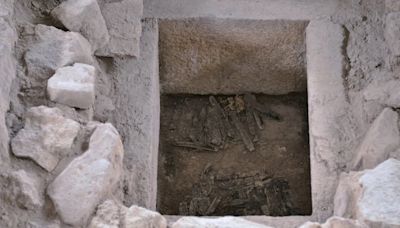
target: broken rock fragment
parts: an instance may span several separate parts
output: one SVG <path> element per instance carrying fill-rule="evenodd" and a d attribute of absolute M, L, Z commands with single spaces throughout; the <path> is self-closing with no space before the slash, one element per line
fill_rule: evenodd
<path fill-rule="evenodd" d="M 93 66 L 79 63 L 76 63 L 72 66 L 68 66 L 60 68 L 56 72 L 48 81 L 47 87 L 47 91 L 51 100 L 66 105 L 83 109 L 87 109 L 91 107 L 94 103 L 95 97 L 95 78 L 96 70 Z"/>
<path fill-rule="evenodd" d="M 47 190 L 48 194 L 53 202 L 57 212 L 65 223 L 74 226 L 81 226 L 87 222 L 87 220 L 94 211 L 97 205 L 114 189 L 118 182 L 122 171 L 123 147 L 120 137 L 117 131 L 110 123 L 98 125 L 89 140 L 89 149 L 83 154 L 73 160 L 49 186 Z"/>
<path fill-rule="evenodd" d="M 90 44 L 81 34 L 74 32 L 65 32 L 52 26 L 40 25 L 35 26 L 35 35 L 36 39 L 35 43 L 31 45 L 25 55 L 25 63 L 26 61 L 29 76 L 39 79 L 48 79 L 58 68 L 78 62 L 82 63 L 91 64 L 93 61 L 92 53 Z"/>
<path fill-rule="evenodd" d="M 29 158 L 33 160 L 42 167 L 48 171 L 52 171 L 56 166 L 62 157 L 62 153 L 71 148 L 74 140 L 80 128 L 79 123 L 64 117 L 58 108 L 51 108 L 44 106 L 30 108 L 27 113 L 25 125 L 12 140 L 11 147 L 12 145 L 12 150 L 15 156 Z"/>
<path fill-rule="evenodd" d="M 98 207 L 95 215 L 91 221 L 89 228 L 118 228 L 122 227 L 122 217 L 126 212 L 127 208 L 125 206 L 121 205 L 116 202 L 112 200 L 106 200 L 106 201 L 99 205 Z"/>
<path fill-rule="evenodd" d="M 382 105 L 398 108 L 400 107 L 400 81 L 398 80 L 388 80 L 390 81 L 382 82 L 372 83 L 367 87 L 363 93 L 364 99 L 367 101 L 371 101 L 376 102 Z"/>
<path fill-rule="evenodd" d="M 92 46 L 93 51 L 104 46 L 109 40 L 109 36 L 107 28 L 99 6 L 96 0 L 69 0 L 63 2 L 51 12 L 52 16 L 61 22 L 65 27 L 71 31 L 79 32 L 88 39 Z"/>
<path fill-rule="evenodd" d="M 16 203 L 17 206 L 23 209 L 27 209 L 32 210 L 39 208 L 43 205 L 43 199 L 39 190 L 40 186 L 40 180 L 35 176 L 31 174 L 27 174 L 24 170 L 19 170 L 8 174 L 4 176 L 0 176 L 0 186 L 3 190 L 0 194 L 4 198 L 8 200 L 11 204 Z"/>
<path fill-rule="evenodd" d="M 112 200 L 107 200 L 99 205 L 97 209 L 96 214 L 90 223 L 89 228 L 105 228 L 103 227 L 112 228 L 167 228 L 167 222 L 165 218 L 157 212 L 151 211 L 141 207 L 136 206 L 132 206 L 128 208 L 119 203 Z"/>
<path fill-rule="evenodd" d="M 355 153 L 357 155 L 353 161 L 352 168 L 354 170 L 360 170 L 373 168 L 388 158 L 390 153 L 396 150 L 400 144 L 400 133 L 398 127 L 398 114 L 390 108 L 385 108 L 377 118 L 375 119 Z"/>
<path fill-rule="evenodd" d="M 360 172 L 352 172 L 341 175 L 334 202 L 334 214 L 337 216 L 356 219 L 366 224 L 370 227 L 400 227 L 400 161 L 395 159 L 388 159 L 373 169 Z"/>
<path fill-rule="evenodd" d="M 241 218 L 227 216 L 225 217 L 214 219 L 210 218 L 192 217 L 184 217 L 180 219 L 172 225 L 172 228 L 201 228 L 199 227 L 206 228 L 244 228 L 242 227 L 251 228 L 269 228 L 271 227 L 249 221 Z"/>
<path fill-rule="evenodd" d="M 125 216 L 124 223 L 126 228 L 132 228 L 130 227 L 141 228 L 166 228 L 167 226 L 167 222 L 165 218 L 157 212 L 151 211 L 141 207 L 137 206 L 131 206 L 127 211 Z"/>

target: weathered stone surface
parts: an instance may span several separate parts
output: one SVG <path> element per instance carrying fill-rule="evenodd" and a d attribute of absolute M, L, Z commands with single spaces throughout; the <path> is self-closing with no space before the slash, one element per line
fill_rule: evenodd
<path fill-rule="evenodd" d="M 72 31 L 79 32 L 88 39 L 92 46 L 92 50 L 94 51 L 102 47 L 108 43 L 110 37 L 109 36 L 107 28 L 99 6 L 96 0 L 69 0 L 64 2 L 63 2 L 51 12 L 52 16 L 57 19 L 68 29 Z"/>
<path fill-rule="evenodd" d="M 43 201 L 41 193 L 39 192 L 40 182 L 37 176 L 28 175 L 24 170 L 19 170 L 12 173 L 11 176 L 13 183 L 14 190 L 16 190 L 16 201 L 19 206 L 29 209 L 34 209 L 43 206 Z"/>
<path fill-rule="evenodd" d="M 388 80 L 390 81 L 382 82 L 378 82 L 372 83 L 364 90 L 363 95 L 364 99 L 367 101 L 373 101 L 378 103 L 382 105 L 398 108 L 400 107 L 400 80 Z"/>
<path fill-rule="evenodd" d="M 361 197 L 358 203 L 359 205 L 359 213 L 365 220 L 372 224 L 381 222 L 385 224 L 400 226 L 400 160 L 389 159 L 371 171 L 367 171 L 364 175 L 360 177 L 359 181 L 363 189 Z"/>
<path fill-rule="evenodd" d="M 390 153 L 396 150 L 400 144 L 400 134 L 398 126 L 398 114 L 390 108 L 385 108 L 379 116 L 375 119 L 355 153 L 356 155 L 353 161 L 352 166 L 352 170 L 361 170 L 373 168 L 385 160 L 389 157 Z"/>
<path fill-rule="evenodd" d="M 43 204 L 44 199 L 40 190 L 40 180 L 35 176 L 31 174 L 27 174 L 24 170 L 19 170 L 8 174 L 0 176 L 0 186 L 2 190 L 0 194 L 1 198 L 3 198 L 12 205 L 15 204 L 19 207 L 23 209 L 33 210 L 40 208 Z"/>
<path fill-rule="evenodd" d="M 322 224 L 314 222 L 308 222 L 299 227 L 300 228 L 367 228 L 369 227 L 364 224 L 356 220 L 349 219 L 338 217 L 330 217 L 326 222 Z"/>
<path fill-rule="evenodd" d="M 386 10 L 390 12 L 396 12 L 400 11 L 400 1 L 396 0 L 386 0 L 385 2 Z"/>
<path fill-rule="evenodd" d="M 391 50 L 392 54 L 396 56 L 400 55 L 400 12 L 392 12 L 394 13 L 389 13 L 386 17 L 386 26 L 385 37 L 388 43 L 388 45 Z"/>
<path fill-rule="evenodd" d="M 147 209 L 140 207 L 134 205 L 128 208 L 112 200 L 107 200 L 98 206 L 96 213 L 91 222 L 89 228 L 150 228 L 167 228 L 167 220 L 161 215 L 157 212 L 151 211 Z"/>
<path fill-rule="evenodd" d="M 96 97 L 94 107 L 94 115 L 96 119 L 103 122 L 107 122 L 109 118 L 111 113 L 115 110 L 114 101 L 109 97 L 102 94 L 96 94 Z"/>
<path fill-rule="evenodd" d="M 249 228 L 267 228 L 270 226 L 267 226 L 252 222 L 249 221 L 241 218 L 226 216 L 227 217 L 223 217 L 214 219 L 210 218 L 192 217 L 184 217 L 180 219 L 172 225 L 172 228 L 227 228 L 240 228 L 244 227 Z"/>
<path fill-rule="evenodd" d="M 2 16 L 6 17 L 10 14 L 9 10 L 7 6 L 2 5 L 0 12 L 3 10 L 5 11 L 0 14 L 0 77 L 1 81 L 0 86 L 0 166 L 5 166 L 9 159 L 9 137 L 5 121 L 5 114 L 9 107 L 10 100 L 9 97 L 11 85 L 12 80 L 16 77 L 16 62 L 13 56 L 13 47 L 16 41 L 17 36 L 14 30 L 7 22 Z"/>
<path fill-rule="evenodd" d="M 102 0 L 101 9 L 103 15 L 110 35 L 109 43 L 104 47 L 96 51 L 95 54 L 99 56 L 139 56 L 140 52 L 140 38 L 142 29 L 141 20 L 143 9 L 143 0 L 106 1 Z"/>
<path fill-rule="evenodd" d="M 89 148 L 84 154 L 74 159 L 54 181 L 49 186 L 47 192 L 54 204 L 57 212 L 65 223 L 76 226 L 86 224 L 88 218 L 94 211 L 96 207 L 115 187 L 120 177 L 122 168 L 123 148 L 120 137 L 117 131 L 110 123 L 100 125 L 96 128 L 90 139 Z"/>
<path fill-rule="evenodd" d="M 95 98 L 95 86 L 96 70 L 93 66 L 85 64 L 76 63 L 72 66 L 68 66 L 57 69 L 56 73 L 48 80 L 47 91 L 51 100 L 66 105 L 83 109 L 87 109 L 93 106 Z"/>
<path fill-rule="evenodd" d="M 338 180 L 338 174 L 341 167 L 347 165 L 344 161 L 350 161 L 352 154 L 347 151 L 355 140 L 356 128 L 352 118 L 352 114 L 346 99 L 345 89 L 343 81 L 343 69 L 345 69 L 345 64 L 342 46 L 343 48 L 345 37 L 345 32 L 342 26 L 326 20 L 315 21 L 311 21 L 307 28 L 307 72 L 309 115 L 310 155 L 313 214 L 321 220 L 327 219 L 332 216 L 333 206 L 333 200 Z"/>
<path fill-rule="evenodd" d="M 97 209 L 96 213 L 91 222 L 89 226 L 89 228 L 120 228 L 122 225 L 122 219 L 125 214 L 127 209 L 125 206 L 121 205 L 116 202 L 112 200 L 107 200 L 101 204 L 97 207 Z"/>
<path fill-rule="evenodd" d="M 159 138 L 160 117 L 160 98 L 158 62 L 158 23 L 156 19 L 146 19 L 144 22 L 143 37 L 141 41 L 142 52 L 139 58 L 115 58 L 113 63 L 117 66 L 113 72 L 115 78 L 117 78 L 115 86 L 115 95 L 112 100 L 115 105 L 115 110 L 113 113 L 113 117 L 116 127 L 124 139 L 125 156 L 124 159 L 124 190 L 125 192 L 124 203 L 128 205 L 138 205 L 152 210 L 156 210 L 157 188 L 157 169 Z M 125 94 L 125 96 L 119 96 L 116 94 Z M 130 117 L 135 112 L 135 118 Z"/>
<path fill-rule="evenodd" d="M 66 105 L 60 104 L 56 104 L 56 107 L 60 109 L 67 118 L 72 119 L 80 123 L 87 123 L 93 120 L 93 108 L 85 109 L 76 109 Z"/>
<path fill-rule="evenodd" d="M 127 211 L 125 216 L 124 223 L 126 228 L 132 228 L 130 227 L 141 228 L 166 228 L 167 226 L 167 222 L 165 218 L 157 212 L 151 211 L 141 207 L 135 206 L 131 206 Z"/>
<path fill-rule="evenodd" d="M 82 63 L 91 64 L 93 61 L 90 43 L 81 35 L 75 32 L 65 32 L 54 27 L 42 25 L 37 25 L 35 28 L 36 43 L 32 44 L 25 55 L 25 59 L 27 66 L 29 76 L 40 79 L 47 79 L 52 75 L 53 75 L 58 68 L 78 62 Z"/>
<path fill-rule="evenodd" d="M 14 10 L 14 0 L 0 0 L 0 4 L 3 6 L 0 9 L 0 17 L 8 18 L 12 18 Z"/>
<path fill-rule="evenodd" d="M 388 159 L 373 169 L 360 172 L 353 172 L 342 175 L 340 181 L 335 198 L 334 206 L 335 206 L 334 214 L 337 216 L 356 219 L 365 223 L 371 227 L 400 227 L 400 161 L 395 159 Z"/>
<path fill-rule="evenodd" d="M 394 151 L 390 153 L 389 157 L 392 158 L 399 160 L 400 160 L 400 148 L 399 148 Z"/>
<path fill-rule="evenodd" d="M 48 171 L 52 171 L 56 167 L 64 152 L 70 148 L 80 128 L 79 123 L 64 117 L 58 108 L 51 108 L 43 106 L 30 108 L 27 113 L 25 125 L 12 140 L 12 150 L 15 156 L 29 158 L 33 160 L 42 167 Z"/>
<path fill-rule="evenodd" d="M 334 215 L 349 218 L 355 218 L 349 215 L 357 215 L 357 201 L 361 190 L 358 181 L 363 172 L 351 172 L 349 173 L 341 173 L 334 200 Z"/>
<path fill-rule="evenodd" d="M 13 48 L 15 44 L 16 40 L 16 35 L 14 30 L 7 22 L 7 21 L 0 17 L 0 65 L 2 82 L 0 85 L 0 94 L 2 99 L 0 101 L 0 110 L 3 110 L 4 108 L 8 108 L 8 99 L 11 82 L 15 77 L 15 68 L 16 62 L 12 56 Z"/>
<path fill-rule="evenodd" d="M 144 0 L 144 18 L 158 18 L 162 19 L 167 18 L 189 18 L 212 17 L 239 19 L 247 18 L 257 20 L 275 20 L 279 19 L 296 20 L 304 20 L 311 21 L 326 17 L 326 15 L 331 15 L 338 10 L 338 1 L 314 0 L 312 2 L 304 1 L 297 1 L 295 5 L 292 1 L 235 1 L 233 4 L 231 0 L 204 0 L 200 1 L 196 0 L 187 0 L 183 1 L 175 0 Z"/>

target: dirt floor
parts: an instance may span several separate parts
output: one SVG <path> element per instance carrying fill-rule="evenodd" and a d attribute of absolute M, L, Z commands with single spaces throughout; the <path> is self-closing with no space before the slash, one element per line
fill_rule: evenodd
<path fill-rule="evenodd" d="M 162 214 L 175 215 L 264 215 L 279 216 L 311 214 L 311 197 L 307 105 L 307 93 L 294 93 L 289 95 L 279 96 L 257 95 L 249 94 L 230 96 L 163 95 L 161 99 L 161 120 L 157 208 Z"/>

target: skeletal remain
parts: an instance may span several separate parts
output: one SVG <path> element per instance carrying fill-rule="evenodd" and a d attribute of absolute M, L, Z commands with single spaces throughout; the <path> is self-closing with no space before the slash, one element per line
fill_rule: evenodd
<path fill-rule="evenodd" d="M 244 97 L 244 99 L 246 103 L 249 107 L 253 108 L 263 114 L 273 119 L 278 120 L 278 121 L 282 119 L 280 115 L 277 113 L 271 110 L 262 104 L 258 103 L 255 96 L 252 94 L 245 94 Z"/>
<path fill-rule="evenodd" d="M 234 135 L 234 131 L 230 123 L 229 124 L 228 116 L 225 111 L 220 105 L 218 101 L 216 100 L 214 96 L 210 96 L 209 99 L 209 100 L 212 106 L 216 107 L 219 113 L 222 117 L 222 120 L 224 128 L 223 128 L 226 133 L 228 137 L 233 138 Z"/>
<path fill-rule="evenodd" d="M 257 125 L 260 130 L 264 129 L 262 121 L 259 115 L 254 111 L 252 111 L 252 113 Z"/>
<path fill-rule="evenodd" d="M 207 197 L 194 197 L 191 201 L 189 207 L 189 213 L 192 215 L 206 215 L 208 209 L 210 205 L 210 199 Z"/>
<path fill-rule="evenodd" d="M 255 134 L 256 136 L 255 122 L 254 118 L 250 110 L 246 110 L 246 120 L 248 125 L 249 133 L 254 136 Z"/>
<path fill-rule="evenodd" d="M 205 124 L 206 136 L 206 140 L 208 140 L 204 143 L 207 145 L 210 144 L 218 146 L 222 144 L 222 140 L 223 140 L 220 132 L 218 124 L 219 122 L 218 114 L 218 110 L 214 107 L 208 107 L 207 112 L 207 118 Z"/>
<path fill-rule="evenodd" d="M 203 177 L 207 175 L 211 170 L 212 168 L 212 164 L 211 163 L 207 163 L 203 170 L 202 175 L 201 173 L 201 177 Z"/>
<path fill-rule="evenodd" d="M 190 215 L 189 211 L 189 207 L 187 202 L 185 201 L 181 202 L 179 204 L 179 211 L 180 215 Z"/>
<path fill-rule="evenodd" d="M 231 111 L 230 110 L 229 115 L 231 118 L 234 125 L 239 133 L 240 136 L 248 151 L 249 150 L 251 152 L 255 150 L 254 144 L 253 143 L 249 135 L 245 129 L 243 125 L 240 121 L 235 111 Z"/>
<path fill-rule="evenodd" d="M 211 203 L 208 208 L 206 212 L 206 215 L 210 215 L 214 213 L 222 199 L 222 197 L 220 196 L 216 196 Z"/>
<path fill-rule="evenodd" d="M 269 207 L 266 205 L 262 205 L 260 208 L 264 215 L 270 215 Z"/>
<path fill-rule="evenodd" d="M 200 151 L 206 151 L 217 152 L 218 150 L 218 148 L 207 146 L 209 145 L 202 145 L 197 143 L 191 142 L 177 142 L 172 145 L 179 147 L 184 147 L 194 149 L 196 149 Z"/>
<path fill-rule="evenodd" d="M 179 116 L 180 116 L 180 112 L 179 114 L 177 109 L 175 109 L 175 112 L 174 110 L 173 115 L 171 121 L 169 125 L 169 130 L 175 130 L 176 128 L 175 122 L 176 124 Z"/>
<path fill-rule="evenodd" d="M 258 142 L 259 138 L 258 131 L 257 132 L 258 125 L 256 119 L 255 119 L 253 114 L 254 114 L 253 110 L 249 109 L 247 110 L 246 111 L 246 117 L 248 128 L 250 133 L 253 137 L 253 142 Z"/>
<path fill-rule="evenodd" d="M 242 98 L 241 96 L 237 95 L 234 98 L 235 104 L 235 108 L 238 113 L 244 110 L 245 110 L 245 102 Z"/>

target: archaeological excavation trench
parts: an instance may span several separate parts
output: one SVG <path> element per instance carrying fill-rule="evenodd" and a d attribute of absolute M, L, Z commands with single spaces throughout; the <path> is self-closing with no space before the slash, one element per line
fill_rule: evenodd
<path fill-rule="evenodd" d="M 400 224 L 400 92 L 400 0 L 94 0 L 0 0 L 0 228 L 273 228 L 398 228 Z"/>
<path fill-rule="evenodd" d="M 169 215 L 180 215 L 215 216 L 234 215 L 238 216 L 255 215 L 282 216 L 311 214 L 311 195 L 306 76 L 305 47 L 305 22 L 240 20 L 206 19 L 187 19 L 185 20 L 163 20 L 159 21 L 160 74 L 162 90 L 161 98 L 160 139 L 158 167 L 158 181 L 157 208 L 161 213 Z M 282 48 L 276 49 L 276 44 Z"/>

